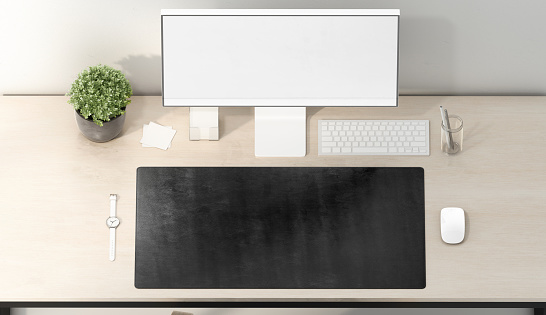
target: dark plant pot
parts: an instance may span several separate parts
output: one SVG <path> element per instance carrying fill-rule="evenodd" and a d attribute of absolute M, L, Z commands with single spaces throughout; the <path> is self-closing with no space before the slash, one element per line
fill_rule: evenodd
<path fill-rule="evenodd" d="M 118 136 L 122 130 L 125 120 L 125 114 L 116 117 L 107 122 L 103 122 L 103 126 L 101 127 L 94 123 L 92 119 L 86 119 L 77 111 L 75 111 L 76 115 L 76 120 L 79 128 L 82 134 L 88 139 L 95 142 L 106 142 L 111 140 Z"/>

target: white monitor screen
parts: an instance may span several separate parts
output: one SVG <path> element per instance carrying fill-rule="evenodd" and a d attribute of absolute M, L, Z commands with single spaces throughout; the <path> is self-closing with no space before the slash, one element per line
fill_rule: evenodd
<path fill-rule="evenodd" d="M 276 10 L 163 10 L 162 17 L 163 99 L 165 106 L 397 106 L 398 94 L 398 34 L 399 14 L 397 10 Z"/>

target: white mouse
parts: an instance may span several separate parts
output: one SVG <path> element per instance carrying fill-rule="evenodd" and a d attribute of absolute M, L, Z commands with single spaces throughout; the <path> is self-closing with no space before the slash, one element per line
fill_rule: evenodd
<path fill-rule="evenodd" d="M 449 207 L 441 209 L 441 235 L 443 241 L 449 244 L 457 244 L 463 241 L 465 234 L 465 217 L 464 210 L 460 208 L 454 207 Z"/>

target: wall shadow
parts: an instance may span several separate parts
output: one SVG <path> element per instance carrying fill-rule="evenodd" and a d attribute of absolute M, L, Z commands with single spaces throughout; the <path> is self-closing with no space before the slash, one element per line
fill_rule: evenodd
<path fill-rule="evenodd" d="M 161 96 L 161 57 L 158 55 L 130 55 L 114 63 L 121 66 L 122 70 L 131 84 L 135 96 Z"/>
<path fill-rule="evenodd" d="M 454 34 L 454 28 L 447 19 L 424 17 L 409 17 L 401 16 L 400 20 L 399 43 L 399 95 L 449 95 L 456 94 L 458 87 L 456 80 L 456 64 L 455 55 L 457 47 Z"/>

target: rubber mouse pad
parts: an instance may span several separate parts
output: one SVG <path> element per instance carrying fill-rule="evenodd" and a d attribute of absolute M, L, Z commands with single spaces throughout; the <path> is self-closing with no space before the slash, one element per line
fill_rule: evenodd
<path fill-rule="evenodd" d="M 293 167 L 140 167 L 137 171 L 135 286 L 139 288 L 280 289 L 416 289 L 425 287 L 424 170 L 419 168 Z"/>

